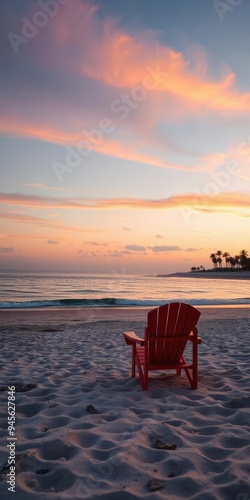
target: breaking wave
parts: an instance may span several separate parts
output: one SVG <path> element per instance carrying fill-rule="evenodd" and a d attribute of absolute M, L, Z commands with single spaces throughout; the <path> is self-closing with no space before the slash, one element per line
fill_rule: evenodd
<path fill-rule="evenodd" d="M 224 299 L 193 299 L 179 298 L 171 301 L 164 299 L 150 300 L 126 299 L 103 297 L 105 298 L 93 299 L 72 299 L 70 298 L 54 300 L 40 300 L 18 301 L 4 301 L 0 302 L 0 309 L 5 309 L 46 308 L 54 307 L 55 308 L 70 308 L 76 307 L 83 308 L 92 307 L 90 308 L 98 307 L 102 308 L 107 307 L 157 307 L 167 302 L 187 302 L 192 305 L 196 306 L 201 305 L 250 305 L 250 298 Z"/>

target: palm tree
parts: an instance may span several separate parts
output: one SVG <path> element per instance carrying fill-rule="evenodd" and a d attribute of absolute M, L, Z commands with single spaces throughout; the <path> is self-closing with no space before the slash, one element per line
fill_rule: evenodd
<path fill-rule="evenodd" d="M 240 255 L 236 255 L 234 256 L 235 266 L 238 268 L 240 264 Z"/>
<path fill-rule="evenodd" d="M 249 270 L 250 270 L 250 258 L 248 257 L 246 261 L 244 269 Z"/>
<path fill-rule="evenodd" d="M 219 267 L 221 267 L 222 260 L 221 258 L 222 252 L 221 250 L 217 250 L 216 255 L 218 257 L 217 262 L 219 263 Z"/>
<path fill-rule="evenodd" d="M 213 252 L 210 256 L 210 258 L 212 261 L 214 265 L 214 268 L 218 267 L 217 266 L 217 260 L 215 252 L 214 254 Z"/>
<path fill-rule="evenodd" d="M 224 252 L 223 254 L 223 258 L 225 258 L 226 269 L 228 266 L 229 259 L 228 259 L 230 255 L 228 252 Z"/>
<path fill-rule="evenodd" d="M 234 268 L 236 263 L 235 260 L 235 258 L 231 257 L 229 257 L 229 261 L 232 269 L 233 268 Z"/>
<path fill-rule="evenodd" d="M 233 269 L 237 268 L 238 270 L 240 267 L 244 270 L 250 270 L 250 258 L 248 255 L 248 251 L 246 250 L 241 250 L 239 254 L 233 257 L 232 258 L 228 252 L 222 252 L 222 251 L 218 249 L 216 253 L 212 253 L 210 254 L 210 258 L 214 264 L 214 268 L 217 269 L 222 267 L 222 256 L 225 260 L 225 265 L 224 269 L 229 267 L 230 265 L 231 269 Z M 200 266 L 200 270 L 204 269 L 203 266 Z"/>
<path fill-rule="evenodd" d="M 246 266 L 248 259 L 248 252 L 245 250 L 241 250 L 239 257 L 240 265 L 241 263 L 242 268 Z"/>
<path fill-rule="evenodd" d="M 220 269 L 222 265 L 222 259 L 223 258 L 219 257 L 215 260 L 217 260 L 217 264 L 218 262 Z"/>

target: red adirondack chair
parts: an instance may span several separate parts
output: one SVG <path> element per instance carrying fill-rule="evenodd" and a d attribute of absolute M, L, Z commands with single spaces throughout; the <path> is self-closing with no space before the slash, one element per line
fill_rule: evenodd
<path fill-rule="evenodd" d="M 124 337 L 127 345 L 132 345 L 132 377 L 135 378 L 135 368 L 137 367 L 142 388 L 144 390 L 148 390 L 148 372 L 151 370 L 176 370 L 176 375 L 181 375 L 181 370 L 184 370 L 193 390 L 198 388 L 198 346 L 201 342 L 196 325 L 201 313 L 195 308 L 188 304 L 175 302 L 175 303 L 166 304 L 152 310 L 148 314 L 148 320 L 145 328 L 144 339 L 140 338 L 133 332 L 124 332 Z M 183 353 L 188 341 L 192 341 L 192 360 L 187 362 Z"/>

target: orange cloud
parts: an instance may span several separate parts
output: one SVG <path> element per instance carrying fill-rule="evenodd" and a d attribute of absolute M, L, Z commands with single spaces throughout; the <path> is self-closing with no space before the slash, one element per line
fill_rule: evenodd
<path fill-rule="evenodd" d="M 204 52 L 200 47 L 194 47 L 187 60 L 184 54 L 164 45 L 157 40 L 157 34 L 152 31 L 143 31 L 136 37 L 119 27 L 116 20 L 98 16 L 99 5 L 89 2 L 76 0 L 63 6 L 59 13 L 47 27 L 48 35 L 47 39 L 36 37 L 32 42 L 35 60 L 34 64 L 44 68 L 53 67 L 55 77 L 70 70 L 73 82 L 80 86 L 84 84 L 83 76 L 90 77 L 104 84 L 109 107 L 110 118 L 117 133 L 116 137 L 105 134 L 102 141 L 93 145 L 93 150 L 100 154 L 165 168 L 195 171 L 209 170 L 223 161 L 226 155 L 222 153 L 201 157 L 199 165 L 183 165 L 165 161 L 167 147 L 162 143 L 158 148 L 159 154 L 144 154 L 152 146 L 157 146 L 152 133 L 142 139 L 134 136 L 134 130 L 130 130 L 131 121 L 139 134 L 144 134 L 146 128 L 151 131 L 159 119 L 166 121 L 188 113 L 213 110 L 229 113 L 245 113 L 250 111 L 250 93 L 239 92 L 235 85 L 235 76 L 231 71 L 218 81 L 213 81 L 207 77 L 208 66 Z M 79 116 L 79 107 L 75 108 L 58 94 L 52 103 L 44 90 L 41 96 L 31 95 L 34 112 L 31 119 L 16 105 L 12 118 L 5 116 L 0 122 L 0 132 L 11 135 L 24 136 L 56 144 L 76 146 L 83 138 L 79 130 L 84 127 L 89 128 L 89 115 L 94 121 L 101 114 L 95 102 L 90 100 L 91 112 L 86 113 L 87 117 Z M 121 120 L 121 113 L 116 113 L 124 95 L 133 99 L 140 86 L 147 95 L 142 107 L 138 101 L 138 110 L 133 110 L 126 120 Z M 65 130 L 65 120 L 61 120 L 59 125 L 51 125 L 59 112 L 67 113 L 67 125 L 71 130 Z M 39 106 L 40 100 L 46 100 L 46 107 L 54 106 L 51 116 L 41 113 Z M 54 44 L 55 50 L 49 51 L 46 43 Z M 116 96 L 119 88 L 120 95 Z M 128 105 L 127 110 L 131 111 Z"/>
<path fill-rule="evenodd" d="M 214 213 L 222 212 L 225 213 L 232 213 L 236 215 L 245 215 L 250 216 L 250 198 L 249 193 L 239 192 L 229 192 L 225 193 L 220 193 L 216 195 L 207 195 L 200 193 L 194 193 L 172 196 L 168 198 L 155 200 L 127 198 L 95 199 L 73 198 L 75 199 L 39 197 L 35 195 L 31 196 L 19 194 L 0 194 L 0 202 L 5 204 L 39 208 L 50 208 L 55 207 L 63 209 L 119 209 L 123 208 L 132 209 L 154 209 L 163 210 L 179 208 L 185 208 L 201 212 Z"/>
<path fill-rule="evenodd" d="M 66 144 L 69 142 L 69 138 L 74 138 L 73 134 L 69 134 L 63 131 L 62 129 L 50 128 L 43 125 L 39 125 L 35 123 L 26 123 L 22 120 L 18 118 L 12 118 L 3 117 L 0 121 L 0 133 L 14 135 L 24 137 L 26 136 L 35 139 L 37 139 L 56 144 Z"/>
<path fill-rule="evenodd" d="M 23 223 L 33 224 L 33 225 L 46 227 L 47 229 L 51 228 L 65 231 L 73 231 L 77 232 L 82 231 L 89 233 L 97 233 L 100 231 L 97 229 L 86 228 L 73 226 L 72 225 L 68 226 L 54 223 L 43 218 L 28 215 L 24 214 L 3 212 L 0 212 L 0 219 L 4 220 L 8 220 L 18 224 Z M 38 205 L 35 204 L 35 200 L 32 201 L 27 199 L 19 200 L 12 197 L 8 203 L 25 207 L 31 207 L 42 208 L 38 201 Z M 46 202 L 45 200 L 42 206 L 47 209 Z"/>
<path fill-rule="evenodd" d="M 51 187 L 46 185 L 42 183 L 24 183 L 21 185 L 34 188 L 39 189 L 50 190 L 63 191 L 66 189 L 57 187 Z"/>
<path fill-rule="evenodd" d="M 250 93 L 241 92 L 234 88 L 235 80 L 235 74 L 229 71 L 227 75 L 217 81 L 206 78 L 207 68 L 205 57 L 200 48 L 194 48 L 190 55 L 190 60 L 186 59 L 182 53 L 161 44 L 157 39 L 157 34 L 151 31 L 141 32 L 138 38 L 120 28 L 114 19 L 99 20 L 96 6 L 87 2 L 84 5 L 78 2 L 68 4 L 56 21 L 57 27 L 53 32 L 58 44 L 82 45 L 82 57 L 77 62 L 81 73 L 115 88 L 130 89 L 143 85 L 154 91 L 161 91 L 171 94 L 195 107 L 200 106 L 204 109 L 231 112 L 248 112 L 250 108 Z"/>
<path fill-rule="evenodd" d="M 153 155 L 141 153 L 138 147 L 138 143 L 134 144 L 127 144 L 118 140 L 113 140 L 107 135 L 103 134 L 103 138 L 100 141 L 88 142 L 91 149 L 89 155 L 92 152 L 133 162 L 151 165 L 155 167 L 178 170 L 193 171 L 208 171 L 221 164 L 228 156 L 224 153 L 217 153 L 200 156 L 200 163 L 197 165 L 186 165 L 165 161 L 158 157 Z M 27 136 L 35 139 L 39 139 L 50 143 L 54 143 L 81 149 L 81 145 L 86 139 L 85 135 L 81 133 L 66 132 L 59 128 L 48 128 L 41 124 L 20 122 L 18 119 L 5 119 L 0 120 L 0 132 L 7 134 L 19 136 Z M 56 189 L 60 190 L 63 188 L 50 188 L 41 184 L 26 184 L 27 186 L 50 189 Z M 65 149 L 65 159 L 67 156 L 67 152 Z M 141 142 L 141 148 L 143 148 L 143 142 Z"/>
<path fill-rule="evenodd" d="M 64 6 L 60 13 L 48 27 L 52 39 L 57 48 L 57 62 L 50 58 L 50 54 L 44 55 L 42 44 L 34 49 L 45 65 L 63 64 L 76 74 L 81 74 L 102 82 L 106 85 L 122 89 L 135 89 L 135 87 L 144 85 L 147 90 L 161 92 L 168 94 L 175 96 L 180 100 L 182 109 L 185 101 L 190 109 L 214 110 L 235 113 L 247 113 L 250 108 L 250 92 L 241 92 L 235 88 L 235 74 L 228 70 L 228 74 L 216 82 L 206 77 L 208 68 L 204 51 L 201 47 L 192 46 L 187 59 L 182 52 L 173 49 L 159 42 L 157 35 L 153 30 L 141 31 L 137 38 L 119 26 L 119 21 L 113 18 L 105 18 L 98 16 L 99 7 L 96 3 L 85 1 L 76 0 Z M 65 52 L 69 57 L 65 58 Z"/>

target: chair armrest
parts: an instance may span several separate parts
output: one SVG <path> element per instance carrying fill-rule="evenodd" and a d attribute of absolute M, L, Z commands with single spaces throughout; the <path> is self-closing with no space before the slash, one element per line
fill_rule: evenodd
<path fill-rule="evenodd" d="M 196 342 L 196 340 L 198 344 L 201 344 L 202 343 L 202 339 L 201 338 L 197 336 L 197 332 L 196 330 L 196 334 L 195 336 L 193 332 L 191 332 L 188 338 L 188 340 L 193 341 L 191 342 Z"/>
<path fill-rule="evenodd" d="M 130 345 L 138 343 L 139 345 L 143 346 L 145 345 L 145 341 L 141 338 L 137 336 L 135 332 L 131 331 L 132 332 L 123 332 L 124 337 L 127 345 Z"/>

